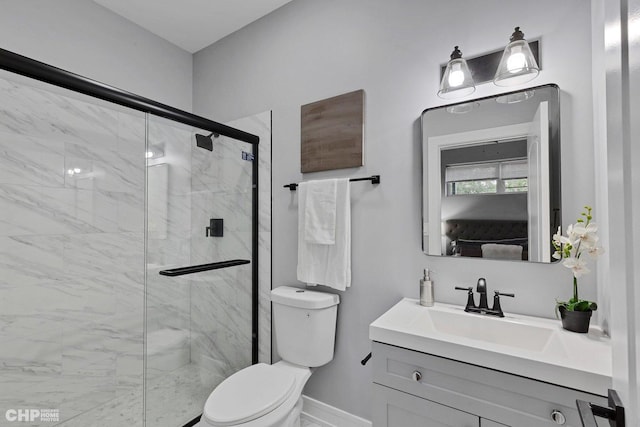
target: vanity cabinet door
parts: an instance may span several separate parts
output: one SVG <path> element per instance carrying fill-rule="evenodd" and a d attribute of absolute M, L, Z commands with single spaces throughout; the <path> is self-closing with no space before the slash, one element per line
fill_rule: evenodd
<path fill-rule="evenodd" d="M 603 406 L 607 405 L 606 398 L 502 372 L 385 344 L 373 342 L 373 382 L 397 390 L 401 390 L 421 398 L 453 408 L 459 408 L 483 418 L 490 419 L 507 426 L 518 427 L 551 427 L 558 424 L 550 418 L 553 411 L 560 411 L 566 419 L 565 427 L 577 427 L 582 425 L 580 420 L 575 402 L 579 399 L 596 403 Z"/>
<path fill-rule="evenodd" d="M 479 427 L 479 417 L 462 411 L 380 385 L 373 384 L 373 427 Z"/>

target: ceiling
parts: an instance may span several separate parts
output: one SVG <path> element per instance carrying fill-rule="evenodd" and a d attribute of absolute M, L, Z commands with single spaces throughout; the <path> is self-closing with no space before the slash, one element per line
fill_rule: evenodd
<path fill-rule="evenodd" d="M 95 2 L 187 51 L 193 53 L 213 43 L 258 19 L 287 3 L 292 0 L 94 0 Z"/>

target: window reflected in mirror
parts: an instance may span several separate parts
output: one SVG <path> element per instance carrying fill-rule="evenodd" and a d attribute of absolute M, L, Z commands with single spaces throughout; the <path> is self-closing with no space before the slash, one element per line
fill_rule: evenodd
<path fill-rule="evenodd" d="M 425 110 L 422 116 L 423 150 L 423 249 L 429 255 L 435 255 L 543 262 L 552 262 L 551 237 L 560 223 L 559 88 L 553 84 L 516 92 Z M 461 108 L 470 105 L 474 108 Z"/>

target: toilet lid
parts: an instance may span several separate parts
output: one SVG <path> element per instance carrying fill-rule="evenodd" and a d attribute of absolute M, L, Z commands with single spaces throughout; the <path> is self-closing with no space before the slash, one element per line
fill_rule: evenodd
<path fill-rule="evenodd" d="M 222 382 L 211 394 L 205 404 L 203 415 L 208 421 L 217 426 L 229 426 L 247 422 L 262 416 L 272 411 L 283 403 L 291 394 L 295 386 L 295 377 L 293 373 L 279 369 L 275 369 L 270 365 L 260 363 L 246 368 L 234 374 Z"/>

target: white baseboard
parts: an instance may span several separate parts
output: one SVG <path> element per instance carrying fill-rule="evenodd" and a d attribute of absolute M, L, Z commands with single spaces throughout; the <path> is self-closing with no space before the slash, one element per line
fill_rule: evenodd
<path fill-rule="evenodd" d="M 342 410 L 304 395 L 303 396 L 303 417 L 317 424 L 322 427 L 372 427 L 372 422 L 354 415 Z"/>

